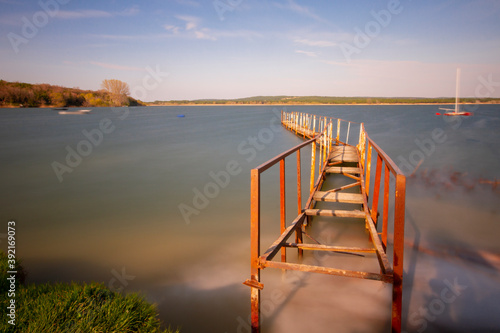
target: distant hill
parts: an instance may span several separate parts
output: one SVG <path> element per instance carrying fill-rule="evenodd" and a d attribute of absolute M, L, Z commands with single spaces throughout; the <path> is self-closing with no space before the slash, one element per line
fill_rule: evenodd
<path fill-rule="evenodd" d="M 33 84 L 0 80 L 0 107 L 97 107 L 120 106 L 140 106 L 149 105 L 153 106 L 168 105 L 310 105 L 360 104 L 376 105 L 381 104 L 451 104 L 455 102 L 455 98 L 414 98 L 396 97 L 392 98 L 386 97 L 340 97 L 318 96 L 258 96 L 234 99 L 208 99 L 157 101 L 149 103 L 142 102 L 131 97 L 127 96 L 117 105 L 111 94 L 104 90 L 93 91 L 76 88 L 69 88 L 47 84 Z M 500 99 L 490 98 L 462 98 L 461 103 L 500 103 Z"/>
<path fill-rule="evenodd" d="M 83 90 L 76 88 L 69 88 L 46 84 L 34 84 L 15 82 L 8 82 L 0 79 L 0 107 L 94 107 L 118 106 L 138 106 L 146 104 L 133 98 L 128 97 L 119 105 L 114 104 L 111 94 L 103 90 L 95 91 L 87 90 Z"/>
<path fill-rule="evenodd" d="M 430 98 L 380 97 L 339 97 L 317 96 L 256 96 L 252 97 L 235 99 L 210 99 L 188 100 L 157 101 L 146 104 L 150 105 L 238 105 L 257 105 L 268 104 L 291 105 L 328 104 L 368 104 L 372 105 L 383 104 L 448 104 L 456 102 L 454 98 Z M 460 102 L 467 103 L 500 103 L 500 99 L 488 98 L 477 99 L 475 98 L 463 98 Z"/>

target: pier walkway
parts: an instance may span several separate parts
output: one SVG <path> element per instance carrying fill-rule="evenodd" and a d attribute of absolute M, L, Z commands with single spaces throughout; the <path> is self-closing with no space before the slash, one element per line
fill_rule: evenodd
<path fill-rule="evenodd" d="M 339 119 L 299 113 L 281 112 L 282 125 L 306 141 L 251 170 L 251 277 L 243 283 L 251 287 L 251 310 L 252 332 L 260 332 L 260 291 L 265 287 L 261 280 L 261 269 L 274 268 L 381 281 L 392 285 L 392 332 L 401 332 L 402 293 L 406 179 L 402 172 L 380 147 L 365 132 L 364 125 Z M 261 174 L 278 163 L 280 170 L 280 233 L 272 244 L 261 254 Z M 322 244 L 307 233 L 307 228 L 320 217 L 334 223 L 348 219 L 352 223 L 365 223 L 365 231 L 360 237 L 368 238 L 371 246 L 365 247 L 346 246 L 341 243 L 342 237 L 333 244 Z M 365 256 L 378 262 L 379 271 L 362 271 L 326 266 L 307 265 L 302 261 L 305 251 L 327 251 L 356 256 Z M 285 170 L 285 159 L 296 154 L 296 176 L 297 197 L 293 199 L 297 208 L 297 215 L 289 224 L 286 218 L 287 204 Z M 302 199 L 302 166 L 308 161 L 302 161 L 301 150 L 310 146 L 309 196 L 304 206 Z M 287 258 L 287 252 L 289 248 L 298 250 L 297 260 Z"/>

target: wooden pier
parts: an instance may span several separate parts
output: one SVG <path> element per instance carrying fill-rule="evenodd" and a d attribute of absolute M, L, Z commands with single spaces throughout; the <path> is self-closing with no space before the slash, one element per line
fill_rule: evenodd
<path fill-rule="evenodd" d="M 243 283 L 251 287 L 251 316 L 252 332 L 260 332 L 260 291 L 265 287 L 261 281 L 261 269 L 274 268 L 326 274 L 355 278 L 376 280 L 392 284 L 392 332 L 401 332 L 401 327 L 405 206 L 405 195 L 406 179 L 402 172 L 390 158 L 365 132 L 364 125 L 339 119 L 299 113 L 281 113 L 281 124 L 299 136 L 303 137 L 306 141 L 251 170 L 251 277 Z M 280 228 L 281 232 L 273 243 L 261 254 L 260 228 L 261 220 L 261 174 L 279 162 L 280 172 Z M 367 248 L 345 246 L 341 244 L 321 244 L 311 237 L 306 243 L 304 235 L 309 236 L 306 232 L 306 227 L 313 224 L 316 216 L 331 218 L 331 223 L 336 223 L 338 218 L 349 219 L 354 223 L 364 223 L 366 231 L 361 237 L 368 237 L 372 246 Z M 307 265 L 300 261 L 305 251 L 330 251 L 339 253 L 354 254 L 374 253 L 373 257 L 378 263 L 379 271 L 360 271 L 321 266 Z M 297 169 L 296 176 L 297 196 L 294 200 L 297 207 L 297 216 L 288 225 L 286 218 L 287 199 L 285 195 L 285 159 L 295 154 Z M 302 205 L 303 192 L 301 174 L 301 150 L 311 145 L 309 194 L 306 204 Z M 333 177 L 343 177 L 350 180 L 348 184 L 333 188 L 329 188 L 324 181 Z M 298 253 L 299 262 L 287 261 L 286 248 L 296 248 Z M 389 201 L 394 207 L 393 212 L 389 210 Z M 382 202 L 379 194 L 383 188 Z M 371 166 L 375 160 L 375 169 Z M 392 259 L 387 255 L 392 252 Z M 274 259 L 278 253 L 282 255 Z M 316 207 L 321 203 L 321 208 Z"/>

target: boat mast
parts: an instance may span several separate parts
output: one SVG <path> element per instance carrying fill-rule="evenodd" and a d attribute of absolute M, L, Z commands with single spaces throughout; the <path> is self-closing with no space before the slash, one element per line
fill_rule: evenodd
<path fill-rule="evenodd" d="M 456 94 L 455 109 L 455 113 L 458 113 L 459 111 L 459 100 L 460 82 L 460 68 L 457 68 L 456 81 Z"/>

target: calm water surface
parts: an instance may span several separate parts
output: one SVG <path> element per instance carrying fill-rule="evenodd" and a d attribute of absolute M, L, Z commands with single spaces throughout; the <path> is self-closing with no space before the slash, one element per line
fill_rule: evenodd
<path fill-rule="evenodd" d="M 140 292 L 158 305 L 161 318 L 173 327 L 180 326 L 183 332 L 248 332 L 249 288 L 241 284 L 249 275 L 249 169 L 303 141 L 279 126 L 279 119 L 271 106 L 219 107 L 194 107 L 94 108 L 89 115 L 60 115 L 49 109 L 0 109 L 0 162 L 3 239 L 9 219 L 17 222 L 17 253 L 28 269 L 28 282 L 99 281 L 121 292 Z M 452 119 L 436 116 L 436 106 L 339 106 L 287 107 L 287 111 L 300 111 L 365 123 L 368 134 L 389 154 L 405 173 L 411 174 L 420 160 L 424 159 L 412 178 L 408 178 L 405 268 L 405 324 L 407 332 L 472 331 L 500 331 L 500 318 L 496 315 L 500 286 L 499 281 L 500 189 L 483 182 L 500 178 L 500 106 L 480 105 L 473 117 Z M 263 270 L 263 325 L 268 332 L 345 332 L 384 331 L 390 323 L 390 288 L 372 281 L 360 281 L 327 276 L 289 275 Z M 272 171 L 265 184 L 275 185 L 278 180 Z M 274 201 L 278 192 L 265 194 Z M 272 236 L 265 231 L 263 237 L 270 240 Z"/>

